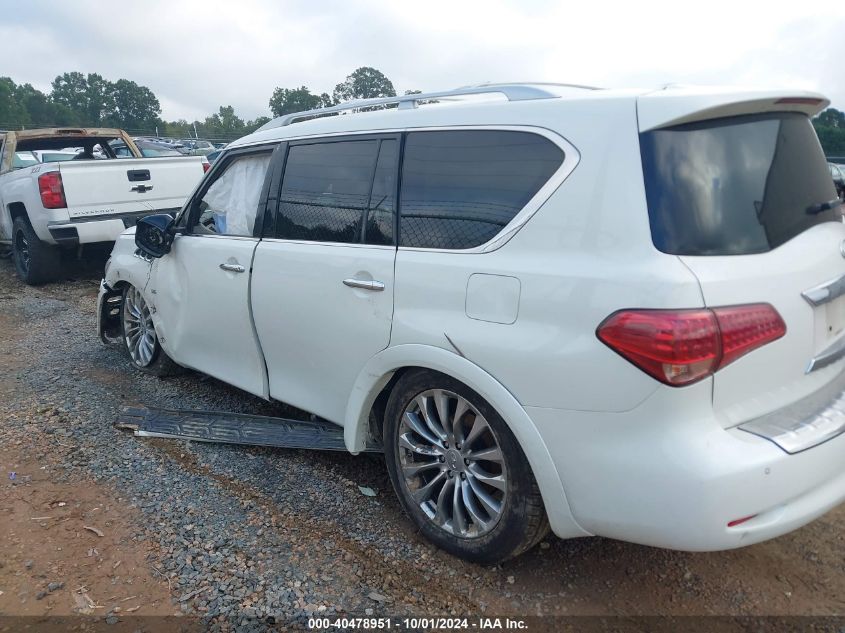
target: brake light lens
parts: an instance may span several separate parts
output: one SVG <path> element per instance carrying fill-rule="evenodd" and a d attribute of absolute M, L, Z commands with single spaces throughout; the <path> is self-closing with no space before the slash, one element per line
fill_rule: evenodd
<path fill-rule="evenodd" d="M 61 174 L 57 171 L 41 174 L 38 178 L 38 183 L 42 206 L 47 209 L 54 209 L 63 208 L 67 207 L 63 186 Z"/>
<path fill-rule="evenodd" d="M 202 167 L 205 174 L 206 173 L 210 170 L 211 166 L 210 162 L 206 160 L 205 159 L 202 163 Z"/>
<path fill-rule="evenodd" d="M 777 104 L 811 105 L 816 106 L 823 104 L 823 99 L 811 97 L 784 97 L 775 101 L 775 104 Z"/>
<path fill-rule="evenodd" d="M 755 304 L 751 305 L 715 308 L 713 311 L 717 319 L 721 336 L 722 357 L 719 368 L 726 366 L 746 354 L 761 346 L 785 336 L 786 330 L 786 325 L 777 311 L 770 304 Z"/>
<path fill-rule="evenodd" d="M 707 377 L 746 354 L 785 335 L 787 326 L 775 309 L 769 304 L 753 304 L 709 309 L 675 310 L 625 310 L 612 314 L 597 329 L 597 337 L 612 349 L 657 380 L 672 386 L 688 385 Z"/>

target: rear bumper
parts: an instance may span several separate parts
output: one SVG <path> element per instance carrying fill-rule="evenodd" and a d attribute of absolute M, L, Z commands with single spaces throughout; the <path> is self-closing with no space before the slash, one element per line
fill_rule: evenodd
<path fill-rule="evenodd" d="M 135 226 L 138 220 L 146 216 L 159 212 L 164 213 L 173 212 L 173 209 L 164 209 L 160 211 L 149 210 L 103 217 L 93 216 L 95 217 L 74 218 L 68 221 L 54 222 L 48 222 L 47 227 L 51 242 L 63 246 L 71 246 L 88 243 L 116 241 L 117 237 L 127 228 Z"/>
<path fill-rule="evenodd" d="M 611 414 L 527 408 L 528 412 L 546 442 L 565 487 L 567 499 L 577 522 L 592 534 L 654 546 L 691 551 L 709 551 L 735 548 L 774 538 L 800 527 L 845 501 L 845 434 L 796 454 L 788 454 L 771 441 L 737 429 L 723 429 L 712 415 L 709 384 L 705 381 L 684 389 L 663 389 L 630 412 Z M 729 523 L 752 515 L 756 517 L 731 528 Z"/>
<path fill-rule="evenodd" d="M 56 224 L 49 224 L 47 228 L 50 235 L 50 241 L 61 246 L 72 246 L 89 243 L 115 241 L 120 234 L 128 225 L 120 218 L 110 218 L 95 221 L 71 222 Z"/>

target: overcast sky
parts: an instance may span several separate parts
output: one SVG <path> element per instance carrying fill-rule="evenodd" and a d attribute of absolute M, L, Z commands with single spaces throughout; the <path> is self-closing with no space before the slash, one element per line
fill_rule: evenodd
<path fill-rule="evenodd" d="M 502 0 L 252 0 L 217 2 L 213 0 L 146 0 L 139 2 L 81 0 L 54 2 L 30 0 L 25 2 L 6 2 L 0 27 L 0 74 L 47 91 L 54 76 L 66 71 L 96 72 L 113 81 L 122 77 L 150 87 L 160 100 L 165 120 L 203 118 L 221 105 L 233 105 L 240 116 L 248 119 L 269 114 L 268 101 L 274 88 L 306 85 L 314 92 L 329 92 L 358 66 L 373 66 L 386 74 L 400 93 L 408 89 L 436 90 L 489 81 L 556 81 L 612 87 L 653 87 L 669 82 L 738 84 L 815 89 L 831 98 L 834 106 L 845 109 L 845 1 L 831 0 L 795 2 L 738 0 L 697 2 Z"/>

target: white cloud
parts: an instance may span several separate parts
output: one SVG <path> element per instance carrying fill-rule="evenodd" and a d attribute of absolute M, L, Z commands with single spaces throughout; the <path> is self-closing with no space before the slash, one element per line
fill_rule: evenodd
<path fill-rule="evenodd" d="M 242 118 L 268 114 L 268 101 L 274 87 L 308 86 L 314 92 L 328 92 L 350 72 L 361 65 L 377 67 L 391 79 L 398 90 L 447 88 L 485 81 L 530 80 L 563 81 L 608 86 L 652 86 L 669 82 L 736 83 L 816 89 L 828 95 L 838 107 L 845 108 L 842 65 L 845 61 L 845 7 L 842 3 L 792 3 L 713 0 L 707 3 L 625 2 L 562 3 L 549 0 L 428 0 L 424 3 L 366 0 L 357 2 L 296 0 L 227 2 L 150 0 L 137 4 L 81 0 L 71 3 L 17 3 L 7 8 L 0 29 L 0 53 L 4 62 L 2 73 L 47 90 L 54 76 L 66 71 L 97 72 L 112 80 L 123 77 L 150 87 L 161 100 L 164 118 L 202 118 L 221 105 L 233 105 Z"/>

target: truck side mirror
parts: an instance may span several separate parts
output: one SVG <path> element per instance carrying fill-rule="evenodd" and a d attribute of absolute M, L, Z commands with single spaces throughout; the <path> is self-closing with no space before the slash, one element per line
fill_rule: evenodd
<path fill-rule="evenodd" d="M 170 214 L 156 214 L 144 217 L 138 221 L 135 236 L 135 242 L 139 249 L 149 257 L 160 258 L 169 252 L 173 239 L 172 228 L 175 220 Z"/>

